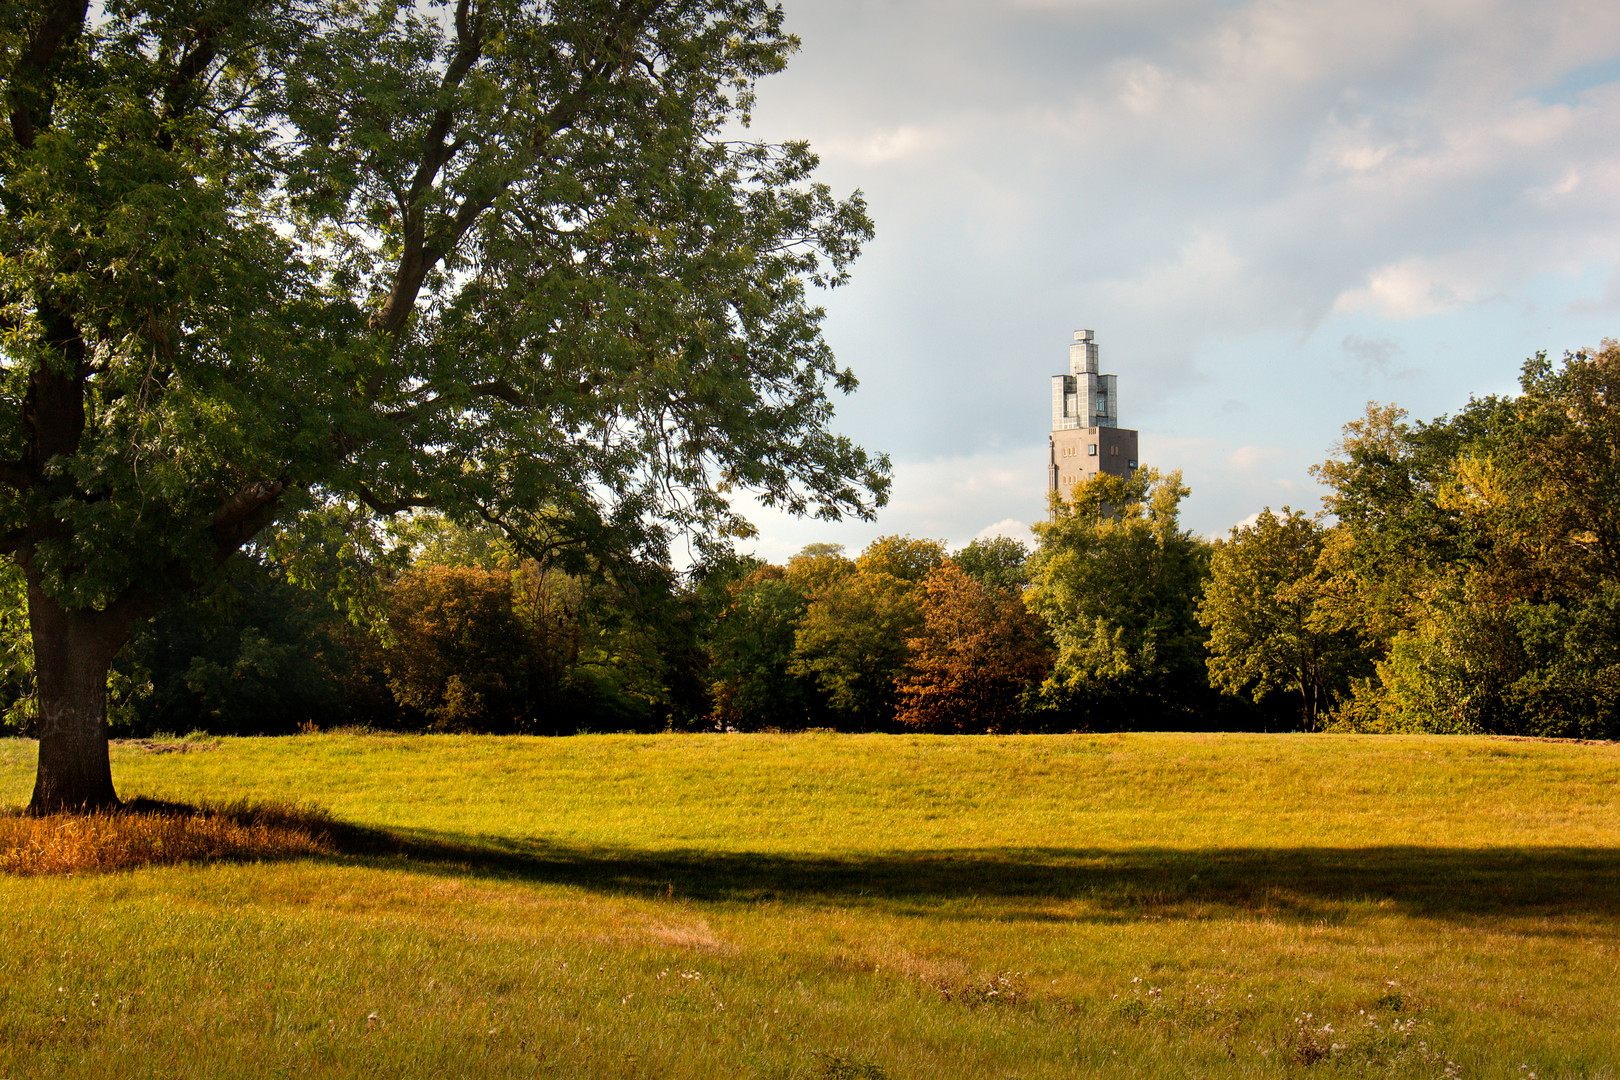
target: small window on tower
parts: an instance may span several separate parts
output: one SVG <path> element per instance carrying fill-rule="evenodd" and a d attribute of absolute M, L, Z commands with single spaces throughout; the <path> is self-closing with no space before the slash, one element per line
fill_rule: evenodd
<path fill-rule="evenodd" d="M 1119 456 L 1119 448 L 1116 444 L 1110 447 L 1110 456 Z"/>
<path fill-rule="evenodd" d="M 1089 456 L 1097 456 L 1097 444 L 1090 444 L 1088 450 Z"/>

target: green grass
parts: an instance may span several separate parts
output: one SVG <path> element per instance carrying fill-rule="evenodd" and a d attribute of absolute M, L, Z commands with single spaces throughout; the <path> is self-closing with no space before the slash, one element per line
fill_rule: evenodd
<path fill-rule="evenodd" d="M 1463 738 L 1167 735 L 958 738 L 812 735 L 526 738 L 324 736 L 191 743 L 184 754 L 115 747 L 113 769 L 121 793 L 178 801 L 312 801 L 370 833 L 348 836 L 349 853 L 264 862 L 194 864 L 71 877 L 0 877 L 8 943 L 0 955 L 0 1077 L 121 1076 L 1006 1077 L 1620 1077 L 1620 746 Z M 0 805 L 25 802 L 32 779 L 33 744 L 0 742 Z"/>

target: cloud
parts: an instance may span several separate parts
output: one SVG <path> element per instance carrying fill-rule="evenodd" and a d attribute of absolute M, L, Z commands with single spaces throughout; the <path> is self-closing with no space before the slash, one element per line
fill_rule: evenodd
<path fill-rule="evenodd" d="M 1391 359 L 1399 352 L 1400 344 L 1389 338 L 1369 339 L 1357 334 L 1350 334 L 1345 336 L 1341 343 L 1344 352 L 1359 363 L 1364 373 L 1388 375 Z"/>
<path fill-rule="evenodd" d="M 1233 468 L 1246 472 L 1251 472 L 1285 456 L 1287 452 L 1282 447 L 1246 445 L 1238 448 L 1227 455 L 1226 460 Z"/>
<path fill-rule="evenodd" d="M 1241 533 L 1254 528 L 1257 524 L 1261 513 L 1257 511 L 1234 523 L 1232 528 Z M 1230 531 L 1212 533 L 1210 539 L 1227 539 L 1230 535 Z"/>
<path fill-rule="evenodd" d="M 1366 383 L 1408 380 L 1420 374 L 1419 369 L 1411 367 L 1395 368 L 1392 361 L 1401 354 L 1403 347 L 1399 342 L 1387 336 L 1369 338 L 1355 332 L 1344 336 L 1339 345 L 1343 354 L 1352 364 L 1350 371 L 1336 370 L 1335 374 L 1356 383 Z"/>
<path fill-rule="evenodd" d="M 805 42 L 785 74 L 763 83 L 754 132 L 768 138 L 807 137 L 825 158 L 821 177 L 839 191 L 865 190 L 878 228 L 851 286 L 826 297 L 828 339 L 864 385 L 840 410 L 841 430 L 905 463 L 878 529 L 967 540 L 991 521 L 1039 518 L 1048 377 L 1065 369 L 1068 331 L 1096 328 L 1107 370 L 1119 373 L 1124 423 L 1142 429 L 1144 458 L 1189 477 L 1188 520 L 1210 528 L 1272 503 L 1313 501 L 1305 467 L 1320 458 L 1349 412 L 1345 383 L 1406 379 L 1402 392 L 1427 394 L 1436 414 L 1510 378 L 1526 353 L 1589 343 L 1600 335 L 1567 320 L 1609 318 L 1619 303 L 1620 227 L 1620 6 L 1591 0 L 1235 0 L 1231 3 L 1107 0 L 820 0 L 788 6 L 788 24 Z M 1015 456 L 1018 493 L 972 477 Z"/>
<path fill-rule="evenodd" d="M 1017 540 L 1027 545 L 1032 543 L 1033 534 L 1030 526 L 1024 522 L 1013 518 L 1006 518 L 982 529 L 972 538 L 976 540 L 985 540 L 1004 537 Z"/>
<path fill-rule="evenodd" d="M 1333 311 L 1348 313 L 1370 310 L 1389 318 L 1408 319 L 1434 314 L 1468 303 L 1474 297 L 1464 288 L 1443 282 L 1434 267 L 1426 265 L 1420 260 L 1407 260 L 1400 263 L 1380 268 L 1372 272 L 1364 286 L 1344 291 L 1335 301 Z"/>
<path fill-rule="evenodd" d="M 873 522 L 847 521 L 832 523 L 810 519 L 797 519 L 760 507 L 748 515 L 761 529 L 761 537 L 747 550 L 770 561 L 782 561 L 810 542 L 837 542 L 856 553 L 877 537 L 894 533 L 941 540 L 951 549 L 960 548 L 973 539 L 989 535 L 1016 535 L 1028 541 L 1030 531 L 1022 522 L 1044 511 L 1046 504 L 1045 446 L 1029 445 L 1011 450 L 931 460 L 896 462 L 891 499 Z"/>
<path fill-rule="evenodd" d="M 1600 295 L 1596 297 L 1582 297 L 1570 302 L 1566 309 L 1566 314 L 1574 317 L 1605 316 L 1620 309 L 1620 268 L 1617 268 L 1607 279 Z"/>
<path fill-rule="evenodd" d="M 860 164 L 875 165 L 917 158 L 940 150 L 948 145 L 948 137 L 941 128 L 903 124 L 898 126 L 859 135 L 835 135 L 818 143 L 816 149 L 825 157 L 841 157 Z"/>

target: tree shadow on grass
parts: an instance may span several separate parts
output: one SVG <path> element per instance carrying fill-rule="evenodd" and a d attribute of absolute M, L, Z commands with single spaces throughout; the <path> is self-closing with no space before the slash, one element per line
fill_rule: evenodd
<path fill-rule="evenodd" d="M 1374 904 L 1407 914 L 1475 919 L 1490 916 L 1620 916 L 1620 850 L 1591 848 L 1448 848 L 1415 846 L 1101 850 L 1060 848 L 860 853 L 836 856 L 690 851 L 662 852 L 395 832 L 336 825 L 333 838 L 345 854 L 406 862 L 415 869 L 455 876 L 541 882 L 621 895 L 728 903 L 780 902 L 879 907 L 892 913 L 968 918 L 1067 921 L 1074 916 L 1054 909 L 1064 901 L 1085 901 L 1085 920 L 1126 921 L 1146 916 L 1213 917 L 1240 912 L 1329 920 L 1347 904 Z"/>
<path fill-rule="evenodd" d="M 138 844 L 123 844 L 129 857 L 61 867 L 62 871 L 127 869 L 159 862 L 354 859 L 448 876 L 554 884 L 614 895 L 743 904 L 778 903 L 878 908 L 893 914 L 1009 921 L 1126 921 L 1147 918 L 1221 918 L 1244 915 L 1332 921 L 1348 916 L 1347 905 L 1373 905 L 1403 914 L 1475 920 L 1492 917 L 1620 917 L 1620 849 L 1399 846 L 1177 849 L 1142 847 L 1114 850 L 1063 847 L 860 852 L 840 856 L 567 846 L 550 842 L 371 828 L 334 820 L 325 811 L 288 804 L 225 804 L 202 807 L 138 798 L 120 811 L 134 818 L 229 820 L 253 830 L 244 843 L 200 842 L 189 855 L 168 842 L 156 858 Z M 1576 932 L 1548 924 L 1543 933 Z"/>

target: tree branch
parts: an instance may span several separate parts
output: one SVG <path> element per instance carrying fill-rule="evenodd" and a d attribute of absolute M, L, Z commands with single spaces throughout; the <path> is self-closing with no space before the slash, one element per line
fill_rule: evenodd
<path fill-rule="evenodd" d="M 286 485 L 279 481 L 253 481 L 245 484 L 219 506 L 211 516 L 210 530 L 217 547 L 216 557 L 221 563 L 268 524 Z"/>
<path fill-rule="evenodd" d="M 610 77 L 632 57 L 635 38 L 661 6 L 664 0 L 650 0 L 642 5 L 623 4 L 604 29 L 603 39 L 611 43 L 612 55 L 600 59 L 588 58 L 581 67 L 578 85 L 537 122 L 524 159 L 503 178 L 486 183 L 481 191 L 470 192 L 455 212 L 450 227 L 428 244 L 424 211 L 427 193 L 450 154 L 444 144 L 453 117 L 448 103 L 442 104 L 427 135 L 422 158 L 404 209 L 402 249 L 388 300 L 373 321 L 374 328 L 395 336 L 406 324 L 427 275 L 461 240 L 476 221 L 540 155 L 550 138 L 575 124 L 597 83 Z M 468 0 L 459 0 L 457 12 L 458 51 L 440 86 L 445 95 L 457 86 L 476 59 L 482 44 L 483 23 L 481 14 L 468 23 L 465 14 Z M 384 366 L 366 382 L 366 400 L 375 401 L 387 380 Z"/>
<path fill-rule="evenodd" d="M 520 391 L 504 380 L 497 379 L 471 385 L 466 389 L 471 398 L 494 398 L 518 408 L 534 407 L 537 403 L 534 399 Z M 425 412 L 430 412 L 449 401 L 445 395 L 435 395 L 420 402 L 383 414 L 381 418 L 386 421 L 403 421 Z"/>
<path fill-rule="evenodd" d="M 72 40 L 84 26 L 89 0 L 59 0 L 48 12 L 13 69 L 8 95 L 10 99 L 11 124 L 16 142 L 25 149 L 33 147 L 37 130 L 50 124 L 51 98 L 30 83 L 44 76 L 62 43 Z"/>
<path fill-rule="evenodd" d="M 196 43 L 181 59 L 164 92 L 163 110 L 156 141 L 161 149 L 166 152 L 173 149 L 173 136 L 170 129 L 172 122 L 184 115 L 187 107 L 186 98 L 189 90 L 217 56 L 219 28 L 205 26 L 198 31 Z"/>
<path fill-rule="evenodd" d="M 455 16 L 458 48 L 440 83 L 440 103 L 424 137 L 422 156 L 410 187 L 400 202 L 403 216 L 402 249 L 389 299 L 373 324 L 388 335 L 398 334 L 414 307 L 419 287 L 438 257 L 429 259 L 425 252 L 425 199 L 440 170 L 464 144 L 462 139 L 448 146 L 445 142 L 454 120 L 452 95 L 481 55 L 485 22 L 482 11 L 469 16 L 470 0 L 458 0 Z M 383 378 L 381 373 L 373 377 L 377 389 L 368 384 L 368 397 L 374 397 Z"/>
<path fill-rule="evenodd" d="M 421 508 L 432 508 L 434 504 L 433 500 L 420 498 L 404 498 L 391 501 L 383 500 L 365 485 L 357 481 L 352 481 L 350 485 L 361 502 L 374 512 L 389 517 L 407 510 Z"/>

